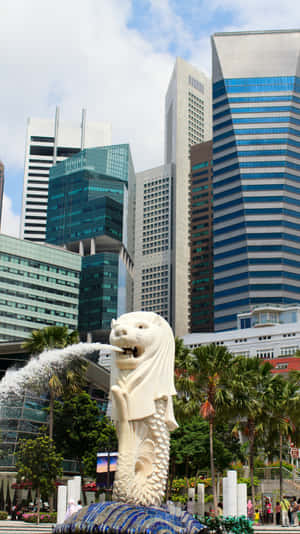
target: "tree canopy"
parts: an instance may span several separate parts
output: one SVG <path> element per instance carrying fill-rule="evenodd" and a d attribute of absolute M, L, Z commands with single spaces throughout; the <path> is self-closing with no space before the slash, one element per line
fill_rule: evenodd
<path fill-rule="evenodd" d="M 18 481 L 24 480 L 30 480 L 32 483 L 32 488 L 37 490 L 38 521 L 39 523 L 40 501 L 40 497 L 53 494 L 55 487 L 55 482 L 58 477 L 62 475 L 62 456 L 57 453 L 54 443 L 47 435 L 40 435 L 34 439 L 25 440 L 20 442 L 19 450 L 18 450 L 16 467 L 17 471 L 17 477 Z"/>

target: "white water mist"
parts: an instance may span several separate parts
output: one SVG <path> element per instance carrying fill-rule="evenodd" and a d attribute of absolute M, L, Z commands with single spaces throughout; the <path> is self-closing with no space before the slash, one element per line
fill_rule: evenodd
<path fill-rule="evenodd" d="M 23 367 L 19 369 L 8 369 L 5 375 L 0 382 L 0 403 L 5 400 L 9 394 L 13 393 L 20 397 L 26 388 L 37 388 L 41 389 L 46 386 L 53 373 L 60 370 L 69 364 L 71 360 L 83 358 L 89 354 L 99 350 L 105 350 L 111 352 L 122 352 L 122 349 L 110 345 L 99 343 L 78 343 L 62 349 L 45 350 L 38 357 L 31 357 L 27 364 Z"/>

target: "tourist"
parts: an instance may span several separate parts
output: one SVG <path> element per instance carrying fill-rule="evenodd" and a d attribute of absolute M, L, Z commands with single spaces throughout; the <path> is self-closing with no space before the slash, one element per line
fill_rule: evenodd
<path fill-rule="evenodd" d="M 253 520 L 254 512 L 254 507 L 252 503 L 251 499 L 249 499 L 247 505 L 247 516 L 249 520 Z"/>
<path fill-rule="evenodd" d="M 219 516 L 223 516 L 223 506 L 221 502 L 219 502 L 217 506 L 217 515 Z"/>
<path fill-rule="evenodd" d="M 269 498 L 267 498 L 266 501 L 265 505 L 266 511 L 266 523 L 269 524 L 273 522 L 272 505 Z"/>
<path fill-rule="evenodd" d="M 257 526 L 260 522 L 260 513 L 258 508 L 255 509 L 254 517 L 254 521 Z"/>
<path fill-rule="evenodd" d="M 292 500 L 291 507 L 292 519 L 291 523 L 293 526 L 297 526 L 299 525 L 298 520 L 298 516 L 297 514 L 298 510 L 298 506 L 299 506 L 296 499 L 296 496 L 294 496 Z"/>
<path fill-rule="evenodd" d="M 77 511 L 81 509 L 82 507 L 82 501 L 80 500 L 78 500 L 77 509 Z"/>
<path fill-rule="evenodd" d="M 289 527 L 289 520 L 288 513 L 290 506 L 290 504 L 286 496 L 284 496 L 280 504 L 281 506 L 282 524 L 283 527 Z"/>
<path fill-rule="evenodd" d="M 281 506 L 279 501 L 277 501 L 276 504 L 275 508 L 276 520 L 276 525 L 280 525 L 281 511 Z"/>
<path fill-rule="evenodd" d="M 75 503 L 74 499 L 70 499 L 68 503 L 67 509 L 65 517 L 65 520 L 75 513 L 76 511 L 77 513 L 77 505 Z"/>

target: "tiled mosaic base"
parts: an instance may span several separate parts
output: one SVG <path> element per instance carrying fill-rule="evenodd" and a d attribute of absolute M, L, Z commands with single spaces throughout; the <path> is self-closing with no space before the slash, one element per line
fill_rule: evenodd
<path fill-rule="evenodd" d="M 107 502 L 103 503 L 92 504 L 75 513 L 62 524 L 54 526 L 53 534 L 96 534 L 100 533 L 111 534 L 195 534 L 200 531 L 203 534 L 207 531 L 207 527 L 205 527 L 186 512 L 179 512 L 179 515 L 173 515 L 161 508 L 149 508 L 134 506 L 116 502 Z"/>

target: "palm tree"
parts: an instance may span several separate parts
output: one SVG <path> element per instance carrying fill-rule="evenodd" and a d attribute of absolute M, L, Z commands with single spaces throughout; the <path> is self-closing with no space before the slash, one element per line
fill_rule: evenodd
<path fill-rule="evenodd" d="M 190 349 L 185 346 L 182 339 L 175 337 L 175 385 L 178 396 L 174 398 L 174 409 L 176 420 L 180 423 L 185 422 L 187 417 L 197 412 L 197 406 L 193 399 L 192 393 L 193 385 L 188 368 L 188 363 L 190 355 Z"/>
<path fill-rule="evenodd" d="M 37 330 L 33 330 L 30 337 L 23 343 L 22 347 L 28 351 L 31 355 L 37 355 L 47 349 L 59 348 L 63 348 L 69 345 L 74 344 L 79 342 L 79 335 L 77 331 L 73 331 L 69 333 L 67 326 L 51 326 L 41 329 Z"/>
<path fill-rule="evenodd" d="M 85 377 L 87 368 L 87 364 L 81 360 L 73 360 L 69 362 L 68 366 L 53 372 L 48 382 L 48 389 L 50 398 L 49 403 L 49 437 L 52 441 L 53 439 L 54 400 L 64 395 L 68 395 L 81 392 L 85 384 Z M 67 326 L 51 326 L 41 329 L 32 331 L 30 338 L 23 343 L 23 347 L 33 355 L 37 355 L 47 349 L 62 348 L 79 342 L 79 335 L 77 331 L 69 332 Z M 53 509 L 53 495 L 50 495 L 49 501 L 50 511 Z M 41 390 L 45 389 L 44 384 L 41 384 Z"/>
<path fill-rule="evenodd" d="M 48 387 L 50 399 L 49 404 L 49 437 L 53 440 L 53 414 L 54 400 L 66 393 L 76 393 L 81 392 L 85 384 L 85 380 L 86 364 L 80 360 L 73 360 L 68 366 L 52 374 L 48 382 Z M 79 336 L 77 331 L 68 332 L 67 326 L 50 326 L 39 330 L 32 331 L 30 338 L 23 343 L 23 347 L 33 355 L 39 354 L 46 349 L 63 348 L 71 344 L 78 343 Z"/>
<path fill-rule="evenodd" d="M 231 374 L 231 369 L 234 357 L 224 346 L 218 346 L 214 344 L 206 346 L 202 346 L 193 350 L 188 360 L 188 364 L 187 368 L 190 378 L 189 389 L 190 400 L 189 402 L 191 411 L 197 407 L 197 409 L 202 417 L 208 421 L 209 425 L 210 459 L 214 508 L 217 511 L 217 497 L 215 479 L 214 450 L 213 445 L 214 427 L 216 422 L 219 417 L 224 420 L 229 412 L 229 409 L 232 404 L 232 398 L 230 386 Z"/>
<path fill-rule="evenodd" d="M 270 384 L 271 388 L 270 432 L 269 439 L 275 440 L 279 440 L 280 483 L 280 500 L 282 500 L 283 488 L 282 461 L 283 441 L 284 437 L 287 438 L 293 434 L 300 423 L 300 372 L 296 373 L 290 374 L 287 381 L 283 376 L 278 374 L 273 376 Z"/>
<path fill-rule="evenodd" d="M 254 460 L 258 445 L 263 438 L 266 424 L 269 418 L 268 413 L 270 405 L 270 389 L 271 371 L 272 367 L 269 362 L 262 362 L 257 358 L 245 358 L 239 355 L 235 360 L 232 366 L 232 375 L 231 386 L 233 397 L 232 412 L 232 416 L 237 420 L 233 430 L 236 434 L 240 431 L 248 438 L 248 452 L 252 502 L 255 503 L 254 468 Z"/>

